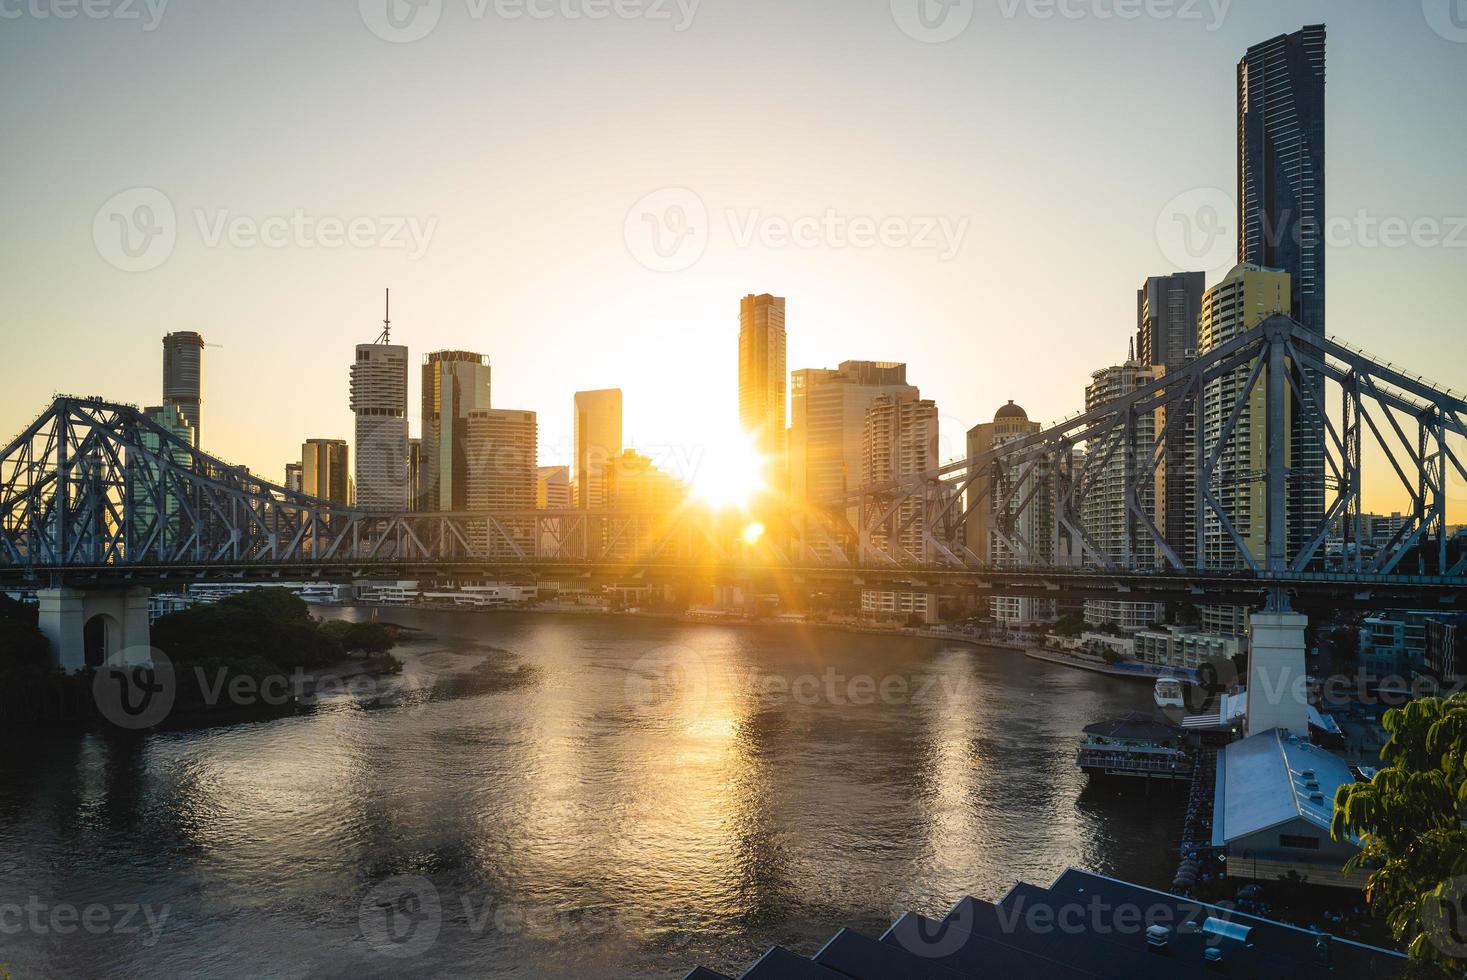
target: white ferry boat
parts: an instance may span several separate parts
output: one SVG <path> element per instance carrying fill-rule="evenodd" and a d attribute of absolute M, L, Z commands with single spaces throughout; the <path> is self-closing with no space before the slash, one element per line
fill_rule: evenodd
<path fill-rule="evenodd" d="M 1157 707 L 1163 710 L 1184 708 L 1185 704 L 1182 685 L 1178 679 L 1170 676 L 1161 676 L 1156 680 L 1153 693 L 1153 700 Z"/>

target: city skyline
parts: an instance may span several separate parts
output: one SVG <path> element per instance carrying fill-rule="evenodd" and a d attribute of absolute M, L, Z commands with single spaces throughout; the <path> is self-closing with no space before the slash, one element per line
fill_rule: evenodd
<path fill-rule="evenodd" d="M 1431 122 L 1421 93 L 1446 92 L 1460 47 L 1436 33 L 1418 9 L 1353 11 L 1314 2 L 1279 10 L 1236 7 L 1215 30 L 1185 20 L 1073 21 L 981 14 L 970 29 L 942 46 L 920 44 L 892 25 L 889 10 L 857 17 L 855 41 L 913 66 L 919 82 L 962 81 L 956 91 L 906 104 L 901 125 L 888 98 L 831 107 L 832 119 L 887 125 L 927 150 L 928 163 L 863 146 L 861 167 L 798 168 L 782 183 L 758 165 L 736 179 L 674 141 L 663 165 L 647 170 L 626 154 L 580 192 L 574 215 L 552 206 L 547 227 L 525 224 L 515 213 L 490 236 L 448 217 L 448 203 L 391 176 L 418 153 L 402 149 L 384 163 L 387 192 L 372 203 L 355 179 L 329 194 L 316 174 L 329 155 L 272 175 L 222 168 L 218 178 L 180 177 L 181 156 L 164 146 L 151 168 L 126 164 L 129 140 L 98 176 L 39 172 L 38 146 L 20 147 L 5 169 L 36 187 L 7 253 L 9 267 L 41 270 L 9 289 L 13 329 L 91 353 L 60 358 L 40 344 L 19 347 L 17 379 L 0 417 L 14 431 L 55 391 L 94 392 L 140 404 L 154 403 L 157 336 L 189 328 L 224 346 L 210 353 L 208 400 L 216 406 L 205 448 L 274 475 L 307 435 L 349 436 L 352 427 L 337 378 L 345 350 L 373 339 L 382 285 L 400 291 L 398 341 L 416 352 L 455 347 L 485 351 L 498 369 L 495 401 L 539 412 L 543 464 L 570 463 L 570 393 L 614 385 L 626 391 L 626 444 L 644 449 L 708 445 L 714 426 L 735 424 L 735 387 L 669 365 L 722 365 L 735 328 L 729 303 L 751 289 L 787 296 L 795 308 L 787 362 L 792 369 L 862 358 L 903 361 L 942 411 L 943 459 L 961 454 L 960 434 L 1012 397 L 1040 421 L 1067 415 L 1093 369 L 1120 360 L 1135 282 L 1191 267 L 1170 257 L 1157 223 L 1177 195 L 1235 185 L 1234 67 L 1250 45 L 1342 12 L 1330 26 L 1330 207 L 1344 220 L 1362 208 L 1374 221 L 1467 215 L 1467 192 L 1449 174 L 1463 134 Z M 1464 288 L 1449 273 L 1457 251 L 1445 246 L 1371 247 L 1358 240 L 1331 247 L 1334 335 L 1449 379 L 1462 374 L 1462 351 L 1446 342 Z M 429 251 L 416 261 L 393 249 L 277 249 L 202 242 L 196 220 L 288 214 L 297 207 L 318 216 L 407 215 L 440 219 Z M 844 217 L 969 218 L 969 234 L 949 261 L 926 249 L 779 246 L 762 223 L 746 248 L 733 241 L 755 215 L 788 221 L 829 208 Z M 1183 139 L 1138 157 L 1093 152 L 1122 127 L 1126 109 L 1083 104 L 1088 116 L 1053 101 L 1087 73 L 1140 83 L 1143 50 L 1151 68 L 1185 62 L 1173 92 L 1139 88 Z M 159 187 L 178 213 L 178 243 L 166 263 L 128 274 L 101 257 L 87 228 L 110 195 L 128 187 Z M 692 189 L 716 226 L 705 254 L 688 269 L 658 273 L 637 259 L 624 220 L 646 194 L 680 186 Z M 1012 148 L 986 146 L 962 135 L 966 122 L 1022 113 L 1031 98 L 1053 113 L 1044 146 L 1085 148 L 1110 199 L 1100 211 L 1078 209 L 1071 178 L 1021 151 L 1040 134 L 1012 128 Z M 387 45 L 352 19 L 308 24 L 302 34 L 341 28 L 332 55 L 352 61 L 372 55 L 390 80 L 412 61 L 460 43 L 442 31 L 413 45 Z M 1022 51 L 1076 55 L 1077 65 L 1031 92 L 986 99 L 978 82 Z M 258 347 L 274 347 L 288 399 L 260 401 L 252 388 Z M 678 40 L 705 55 L 727 43 L 725 24 L 711 6 Z M 1035 277 L 1057 267 L 1070 281 L 1031 329 Z M 47 39 L 18 50 L 11 38 L 41 28 L 25 23 L 2 39 L 14 69 L 34 68 Z M 171 32 L 193 28 L 168 21 L 147 37 L 117 37 L 119 49 L 150 43 L 168 60 Z M 698 124 L 740 133 L 752 123 L 731 109 Z M 267 129 L 261 146 L 299 146 L 298 127 Z M 647 24 L 606 24 L 633 44 L 654 42 Z M 1372 73 L 1380 38 L 1391 37 L 1392 74 Z M 569 97 L 558 88 L 501 117 L 511 125 L 544 100 Z M 803 139 L 778 112 L 772 123 L 797 154 Z M 534 46 L 571 27 L 550 23 L 520 39 Z M 75 269 L 83 288 L 58 287 L 51 265 Z M 164 116 L 183 111 L 187 95 L 157 96 Z M 591 269 L 571 291 L 551 285 L 577 267 Z M 1229 240 L 1207 282 L 1214 285 L 1232 259 Z M 35 227 L 32 207 L 71 216 Z M 989 68 L 962 67 L 976 51 L 995 54 Z M 1390 326 L 1404 316 L 1426 325 L 1403 333 Z M 720 84 L 704 79 L 697 90 L 716 100 Z M 1005 365 L 1034 365 L 1020 384 Z M 405 95 L 397 115 L 426 104 Z M 1104 55 L 1081 52 L 1104 36 Z M 1044 336 L 1043 359 L 1025 343 Z M 410 377 L 409 406 L 418 404 L 417 380 Z M 566 229 L 585 244 L 566 251 Z M 508 179 L 484 175 L 485 192 Z M 348 119 L 367 110 L 347 99 Z M 470 263 L 497 274 L 469 277 Z M 1389 146 L 1413 146 L 1404 162 Z M 487 327 L 513 320 L 530 329 Z"/>

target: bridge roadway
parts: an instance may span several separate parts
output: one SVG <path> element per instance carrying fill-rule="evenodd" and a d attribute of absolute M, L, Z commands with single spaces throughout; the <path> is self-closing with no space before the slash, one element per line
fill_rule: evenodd
<path fill-rule="evenodd" d="M 1325 572 L 1107 572 L 1088 569 L 1033 568 L 1029 569 L 955 568 L 942 566 L 844 565 L 693 564 L 673 562 L 600 563 L 538 559 L 522 560 L 411 559 L 402 561 L 263 561 L 180 564 L 63 565 L 38 568 L 0 567 L 0 588 L 19 589 L 49 588 L 108 589 L 136 587 L 177 588 L 196 582 L 253 582 L 267 586 L 271 581 L 388 582 L 403 580 L 434 582 L 477 580 L 572 582 L 582 585 L 693 582 L 741 585 L 758 589 L 832 591 L 867 589 L 936 593 L 946 595 L 982 594 L 1030 597 L 1259 606 L 1269 591 L 1280 589 L 1298 598 L 1340 602 L 1354 608 L 1401 608 L 1467 610 L 1467 577 Z"/>

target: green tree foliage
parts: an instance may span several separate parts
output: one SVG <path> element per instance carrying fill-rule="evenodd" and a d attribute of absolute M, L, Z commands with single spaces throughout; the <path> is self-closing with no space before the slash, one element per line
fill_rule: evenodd
<path fill-rule="evenodd" d="M 372 655 L 384 653 L 392 649 L 396 642 L 395 629 L 378 623 L 334 620 L 322 624 L 322 630 L 339 644 L 341 649 L 350 653 L 362 653 Z"/>
<path fill-rule="evenodd" d="M 310 623 L 311 617 L 308 604 L 289 590 L 274 587 L 252 589 L 224 598 L 217 605 L 221 608 L 247 613 L 276 623 Z"/>
<path fill-rule="evenodd" d="M 1389 737 L 1380 754 L 1387 764 L 1370 782 L 1341 785 L 1336 795 L 1331 834 L 1336 840 L 1358 835 L 1362 848 L 1345 869 L 1369 868 L 1365 897 L 1420 967 L 1441 967 L 1459 975 L 1467 960 L 1467 835 L 1462 819 L 1467 809 L 1467 692 L 1446 697 L 1422 698 L 1385 713 L 1383 723 Z"/>
<path fill-rule="evenodd" d="M 19 667 L 28 669 L 43 666 L 48 659 L 49 645 L 38 627 L 38 608 L 33 605 L 22 603 L 0 593 L 0 671 Z"/>
<path fill-rule="evenodd" d="M 308 605 L 285 589 L 269 588 L 246 591 L 211 605 L 199 605 L 159 618 L 152 626 L 152 642 L 178 664 L 265 662 L 287 672 L 295 668 L 312 669 L 339 662 L 343 648 L 310 617 Z"/>

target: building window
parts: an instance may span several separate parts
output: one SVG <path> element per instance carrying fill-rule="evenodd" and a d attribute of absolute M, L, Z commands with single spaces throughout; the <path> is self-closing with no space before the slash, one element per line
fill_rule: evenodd
<path fill-rule="evenodd" d="M 1280 847 L 1299 849 L 1318 850 L 1320 845 L 1320 838 L 1313 836 L 1307 836 L 1280 834 Z"/>

